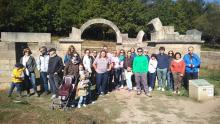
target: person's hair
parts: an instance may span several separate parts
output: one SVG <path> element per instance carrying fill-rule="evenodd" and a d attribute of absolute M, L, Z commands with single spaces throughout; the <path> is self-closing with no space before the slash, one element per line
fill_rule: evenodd
<path fill-rule="evenodd" d="M 23 50 L 23 54 L 24 56 L 27 51 L 29 54 L 33 54 L 32 53 L 29 47 L 28 47 Z"/>
<path fill-rule="evenodd" d="M 79 67 L 82 66 L 83 68 L 84 71 L 85 69 L 85 68 L 82 62 L 81 64 L 80 62 Z"/>
<path fill-rule="evenodd" d="M 104 47 L 108 48 L 107 45 L 103 45 L 103 49 Z"/>
<path fill-rule="evenodd" d="M 143 53 L 143 49 L 139 47 L 137 50 L 137 51 L 142 50 Z"/>
<path fill-rule="evenodd" d="M 159 50 L 164 50 L 165 52 L 165 47 L 160 47 Z"/>
<path fill-rule="evenodd" d="M 75 47 L 72 45 L 71 44 L 68 48 L 67 53 L 65 54 L 69 55 L 73 55 L 73 54 L 75 51 Z M 74 49 L 74 52 L 72 54 L 71 49 Z"/>
<path fill-rule="evenodd" d="M 181 59 L 181 53 L 180 52 L 176 52 L 174 56 L 175 60 L 176 58 L 176 57 L 179 53 Z"/>
<path fill-rule="evenodd" d="M 131 51 L 133 49 L 135 53 L 135 48 L 133 46 L 130 50 Z"/>
<path fill-rule="evenodd" d="M 128 59 L 128 53 L 130 52 L 131 53 L 130 49 L 129 51 L 128 49 L 126 56 Z M 130 56 L 131 56 L 131 55 L 130 54 Z"/>
<path fill-rule="evenodd" d="M 193 46 L 189 46 L 188 49 L 193 49 L 194 51 L 194 47 Z"/>
<path fill-rule="evenodd" d="M 152 54 L 151 57 L 155 57 L 156 59 L 156 54 Z"/>
<path fill-rule="evenodd" d="M 170 52 L 171 53 L 172 51 L 172 58 L 174 56 L 174 52 L 175 51 L 171 50 L 168 52 L 168 56 Z"/>
<path fill-rule="evenodd" d="M 87 50 L 88 51 L 90 52 L 90 51 L 88 48 L 84 50 L 84 52 L 85 54 Z"/>
<path fill-rule="evenodd" d="M 43 46 L 39 48 L 39 50 L 44 49 L 46 51 L 47 51 L 47 47 L 45 46 Z"/>
<path fill-rule="evenodd" d="M 99 58 L 101 58 L 101 53 L 104 52 L 105 52 L 105 59 L 107 56 L 107 52 L 105 50 L 101 50 L 99 54 Z"/>
<path fill-rule="evenodd" d="M 122 50 L 123 54 L 125 54 L 125 50 L 123 49 L 121 49 L 120 52 L 120 54 Z"/>

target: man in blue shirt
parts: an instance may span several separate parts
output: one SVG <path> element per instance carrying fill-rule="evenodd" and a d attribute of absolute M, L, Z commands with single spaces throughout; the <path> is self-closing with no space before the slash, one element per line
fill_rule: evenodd
<path fill-rule="evenodd" d="M 166 85 L 167 71 L 169 67 L 169 59 L 168 55 L 163 52 L 165 52 L 165 48 L 164 47 L 160 47 L 159 50 L 159 54 L 157 56 L 158 65 L 157 66 L 157 70 L 158 86 L 158 90 L 166 91 L 165 90 Z"/>
<path fill-rule="evenodd" d="M 186 71 L 185 75 L 186 77 L 186 81 L 184 83 L 186 84 L 184 84 L 186 89 L 188 89 L 188 86 L 189 80 L 194 79 L 198 79 L 198 73 L 200 66 L 201 62 L 199 56 L 197 54 L 193 53 L 194 49 L 191 45 L 188 49 L 188 54 L 186 54 L 183 58 L 184 61 L 186 66 L 185 73 Z"/>

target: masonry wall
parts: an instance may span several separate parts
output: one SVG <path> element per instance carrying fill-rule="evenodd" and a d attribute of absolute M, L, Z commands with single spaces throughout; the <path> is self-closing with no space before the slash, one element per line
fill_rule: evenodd
<path fill-rule="evenodd" d="M 201 67 L 209 69 L 220 70 L 220 52 L 210 51 L 201 51 L 201 60 L 202 62 Z"/>

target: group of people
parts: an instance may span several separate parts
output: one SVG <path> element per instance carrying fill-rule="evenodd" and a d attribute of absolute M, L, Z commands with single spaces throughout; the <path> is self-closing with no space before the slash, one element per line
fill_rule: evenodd
<path fill-rule="evenodd" d="M 76 89 L 76 94 L 79 98 L 78 107 L 84 106 L 88 103 L 93 103 L 98 96 L 102 96 L 112 91 L 125 88 L 129 91 L 136 90 L 139 96 L 143 91 L 147 96 L 152 97 L 151 92 L 155 89 L 163 91 L 168 90 L 172 91 L 175 94 L 179 94 L 182 85 L 188 90 L 188 81 L 191 79 L 197 79 L 200 66 L 200 59 L 198 55 L 193 52 L 194 48 L 189 46 L 188 52 L 183 58 L 180 52 L 175 52 L 171 50 L 166 55 L 164 47 L 159 47 L 159 54 L 153 54 L 149 56 L 147 51 L 142 48 L 138 48 L 137 51 L 133 48 L 127 51 L 122 49 L 120 50 L 108 51 L 108 46 L 103 46 L 102 50 L 98 53 L 96 50 L 90 51 L 89 49 L 85 49 L 84 53 L 81 58 L 73 45 L 70 45 L 63 60 L 57 55 L 55 47 L 48 50 L 45 46 L 39 47 L 40 54 L 37 59 L 33 57 L 30 48 L 25 48 L 23 51 L 24 56 L 20 60 L 20 62 L 16 64 L 12 72 L 12 81 L 9 93 L 10 97 L 15 86 L 20 96 L 23 90 L 26 90 L 29 97 L 33 94 L 39 97 L 40 95 L 36 85 L 35 67 L 40 73 L 40 82 L 43 86 L 42 91 L 44 95 L 52 94 L 51 99 L 57 98 L 58 93 L 58 89 L 64 78 L 72 76 L 73 78 L 72 83 Z M 158 87 L 155 87 L 155 80 L 158 79 Z M 34 91 L 34 93 L 30 93 L 31 87 Z M 49 86 L 47 85 L 49 80 Z"/>

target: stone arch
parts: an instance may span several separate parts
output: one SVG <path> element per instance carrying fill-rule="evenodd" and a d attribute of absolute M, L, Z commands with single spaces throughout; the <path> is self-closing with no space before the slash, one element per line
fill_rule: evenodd
<path fill-rule="evenodd" d="M 115 32 L 116 34 L 117 44 L 122 44 L 122 38 L 119 28 L 112 22 L 108 20 L 100 18 L 96 18 L 98 19 L 92 19 L 83 24 L 80 28 L 81 32 L 81 37 L 83 33 L 90 25 L 97 24 L 103 24 L 107 25 L 112 28 Z"/>

